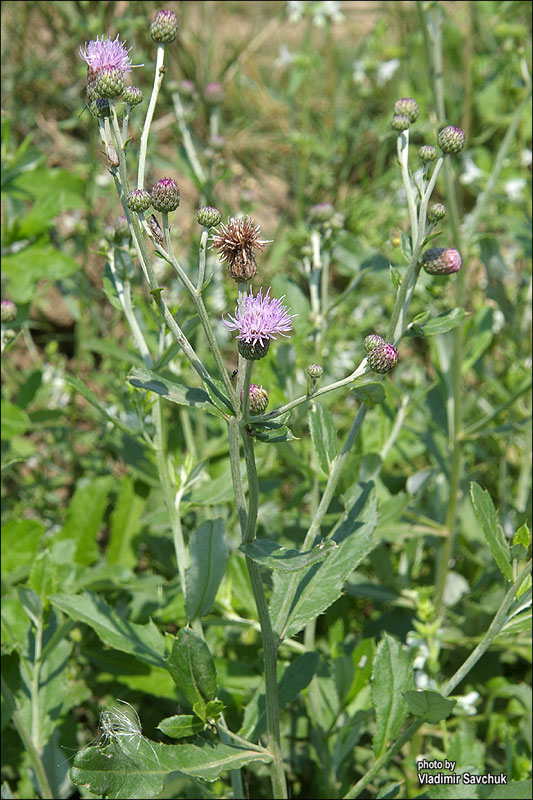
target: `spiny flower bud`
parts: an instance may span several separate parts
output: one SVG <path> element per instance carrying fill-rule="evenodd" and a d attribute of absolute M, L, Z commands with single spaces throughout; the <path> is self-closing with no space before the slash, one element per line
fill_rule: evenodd
<path fill-rule="evenodd" d="M 205 86 L 204 93 L 204 97 L 207 103 L 215 105 L 221 103 L 224 95 L 224 91 L 222 85 L 218 82 L 210 82 Z"/>
<path fill-rule="evenodd" d="M 197 216 L 197 220 L 199 224 L 205 227 L 209 228 L 218 225 L 221 219 L 221 215 L 219 209 L 212 207 L 206 206 L 199 209 Z"/>
<path fill-rule="evenodd" d="M 1 301 L 1 324 L 12 322 L 16 317 L 17 313 L 17 307 L 11 300 L 5 299 Z"/>
<path fill-rule="evenodd" d="M 438 153 L 437 149 L 433 146 L 429 145 L 424 145 L 419 148 L 419 156 L 422 161 L 427 162 L 431 162 L 437 159 Z"/>
<path fill-rule="evenodd" d="M 461 152 L 465 146 L 466 138 L 462 129 L 456 126 L 447 126 L 439 132 L 437 139 L 439 146 L 444 153 L 449 154 L 455 154 Z"/>
<path fill-rule="evenodd" d="M 178 20 L 174 12 L 165 9 L 157 12 L 150 26 L 150 34 L 153 42 L 166 44 L 174 41 L 177 35 L 178 29 Z"/>
<path fill-rule="evenodd" d="M 323 224 L 329 222 L 333 217 L 335 213 L 335 209 L 331 203 L 324 202 L 312 206 L 309 210 L 309 219 L 311 223 L 318 224 Z"/>
<path fill-rule="evenodd" d="M 97 98 L 89 103 L 89 108 L 90 112 L 96 117 L 102 119 L 110 116 L 110 109 L 109 104 L 107 99 L 101 98 Z"/>
<path fill-rule="evenodd" d="M 422 256 L 421 262 L 426 272 L 433 275 L 446 275 L 456 273 L 461 268 L 462 260 L 460 253 L 456 250 L 451 248 L 442 248 L 436 247 L 426 250 Z"/>
<path fill-rule="evenodd" d="M 391 126 L 394 130 L 399 131 L 403 131 L 408 129 L 410 125 L 410 119 L 406 116 L 400 115 L 396 115 L 392 117 Z"/>
<path fill-rule="evenodd" d="M 363 344 L 365 351 L 369 352 L 375 348 L 375 347 L 384 345 L 386 342 L 382 337 L 376 334 L 370 334 L 364 338 Z"/>
<path fill-rule="evenodd" d="M 320 365 L 316 364 L 312 364 L 307 367 L 307 374 L 311 379 L 315 381 L 320 379 L 323 373 L 323 369 Z"/>
<path fill-rule="evenodd" d="M 136 212 L 141 212 L 145 211 L 150 207 L 152 200 L 150 193 L 142 189 L 135 189 L 130 191 L 127 197 L 126 201 L 127 207 Z"/>
<path fill-rule="evenodd" d="M 261 386 L 254 384 L 250 384 L 249 391 L 249 411 L 251 415 L 260 415 L 264 413 L 269 403 L 269 396 L 267 391 Z M 241 405 L 243 401 L 244 389 L 241 392 Z"/>
<path fill-rule="evenodd" d="M 395 367 L 399 360 L 398 350 L 391 344 L 386 342 L 373 348 L 367 355 L 367 362 L 373 371 L 380 374 L 385 374 L 391 372 Z"/>
<path fill-rule="evenodd" d="M 270 345 L 270 339 L 266 340 L 262 343 L 258 341 L 254 343 L 239 339 L 238 342 L 238 351 L 241 356 L 248 360 L 259 360 L 267 355 Z"/>
<path fill-rule="evenodd" d="M 432 222 L 437 222 L 445 218 L 447 213 L 447 209 L 445 205 L 440 203 L 435 203 L 430 206 L 428 213 L 428 219 Z"/>
<path fill-rule="evenodd" d="M 167 177 L 159 180 L 155 183 L 151 190 L 152 202 L 153 207 L 158 211 L 166 213 L 176 210 L 180 204 L 180 193 L 178 185 L 173 179 Z"/>
<path fill-rule="evenodd" d="M 94 85 L 97 95 L 106 98 L 114 98 L 122 94 L 124 87 L 124 74 L 119 68 L 113 67 L 104 67 L 98 71 Z"/>
<path fill-rule="evenodd" d="M 419 115 L 419 107 L 417 102 L 412 98 L 403 98 L 395 102 L 394 107 L 394 114 L 407 117 L 411 122 L 415 122 Z"/>
<path fill-rule="evenodd" d="M 122 98 L 124 102 L 131 106 L 137 105 L 143 101 L 144 97 L 143 92 L 138 87 L 132 86 L 126 86 L 122 94 Z"/>

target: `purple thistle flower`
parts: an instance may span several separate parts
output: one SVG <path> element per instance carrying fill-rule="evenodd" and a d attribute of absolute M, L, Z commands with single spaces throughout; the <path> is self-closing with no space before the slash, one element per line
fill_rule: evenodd
<path fill-rule="evenodd" d="M 131 60 L 128 55 L 129 51 L 123 43 L 119 41 L 119 36 L 112 40 L 103 36 L 100 39 L 92 40 L 86 45 L 86 49 L 80 48 L 80 55 L 86 62 L 90 70 L 95 73 L 104 68 L 113 68 L 118 70 L 123 74 L 131 71 Z"/>
<path fill-rule="evenodd" d="M 223 323 L 228 329 L 238 331 L 238 340 L 254 345 L 258 344 L 263 345 L 271 340 L 276 338 L 275 334 L 286 336 L 288 332 L 292 330 L 292 318 L 298 315 L 288 313 L 288 309 L 282 303 L 282 299 L 270 298 L 270 287 L 263 297 L 262 287 L 254 298 L 251 286 L 249 295 L 239 297 L 234 316 L 229 315 L 229 321 L 224 319 Z"/>

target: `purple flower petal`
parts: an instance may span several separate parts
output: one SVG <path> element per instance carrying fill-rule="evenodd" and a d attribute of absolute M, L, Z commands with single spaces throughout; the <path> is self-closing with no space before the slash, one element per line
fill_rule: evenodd
<path fill-rule="evenodd" d="M 292 319 L 296 314 L 289 314 L 286 306 L 282 304 L 283 297 L 279 299 L 270 297 L 270 287 L 263 296 L 262 287 L 254 298 L 251 286 L 249 295 L 239 297 L 234 316 L 228 314 L 229 320 L 223 319 L 223 324 L 230 330 L 238 331 L 237 338 L 249 343 L 263 345 L 266 341 L 276 338 L 276 334 L 287 336 L 292 329 Z"/>

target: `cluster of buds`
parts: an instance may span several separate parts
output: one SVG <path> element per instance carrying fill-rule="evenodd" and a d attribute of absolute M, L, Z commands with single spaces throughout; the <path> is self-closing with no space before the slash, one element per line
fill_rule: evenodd
<path fill-rule="evenodd" d="M 401 98 L 395 102 L 394 107 L 393 116 L 391 122 L 391 127 L 395 130 L 399 132 L 406 130 L 418 119 L 419 113 L 419 107 L 417 102 L 412 98 Z"/>
<path fill-rule="evenodd" d="M 176 182 L 171 178 L 166 177 L 157 181 L 152 187 L 151 192 L 141 189 L 135 189 L 130 191 L 126 199 L 126 203 L 129 209 L 136 212 L 141 213 L 147 210 L 152 206 L 156 210 L 163 213 L 168 213 L 177 209 L 180 204 L 180 191 Z"/>
<path fill-rule="evenodd" d="M 387 342 L 380 336 L 376 334 L 371 334 L 364 338 L 363 345 L 368 354 L 367 357 L 367 362 L 373 371 L 380 374 L 385 374 L 390 372 L 395 368 L 399 361 L 399 354 L 397 349 L 391 344 Z"/>

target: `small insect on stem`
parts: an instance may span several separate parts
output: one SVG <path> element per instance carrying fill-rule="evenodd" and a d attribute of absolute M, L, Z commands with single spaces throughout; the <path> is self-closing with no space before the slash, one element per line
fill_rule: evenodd
<path fill-rule="evenodd" d="M 163 237 L 163 232 L 159 224 L 157 219 L 153 213 L 148 220 L 148 224 L 153 235 L 156 240 L 162 245 L 164 240 Z"/>

